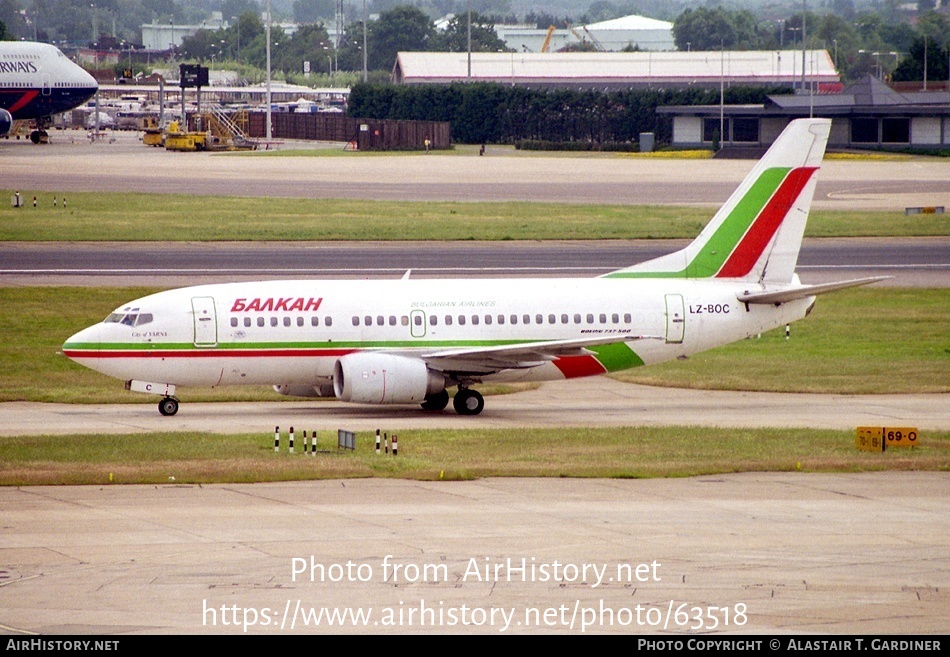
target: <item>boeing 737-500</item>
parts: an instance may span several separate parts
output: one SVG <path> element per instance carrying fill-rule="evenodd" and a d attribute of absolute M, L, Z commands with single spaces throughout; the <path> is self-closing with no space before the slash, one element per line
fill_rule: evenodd
<path fill-rule="evenodd" d="M 15 120 L 35 120 L 36 126 L 31 135 L 34 144 L 44 140 L 53 116 L 78 106 L 94 95 L 99 87 L 96 80 L 82 68 L 70 60 L 56 47 L 48 44 L 32 42 L 0 41 L 0 137 L 8 136 Z"/>
<path fill-rule="evenodd" d="M 420 404 L 424 410 L 439 411 L 449 405 L 449 389 L 456 387 L 453 406 L 460 415 L 481 413 L 485 399 L 472 385 L 490 381 L 543 381 L 596 375 L 683 357 L 755 335 L 806 317 L 818 294 L 881 280 L 876 278 L 803 286 L 794 271 L 830 127 L 830 119 L 793 120 L 694 242 L 680 251 L 594 278 L 536 279 L 368 280 L 304 280 L 202 285 L 157 293 L 125 304 L 100 323 L 71 336 L 62 347 L 65 355 L 83 365 L 126 382 L 128 390 L 160 394 L 159 412 L 171 416 L 179 410 L 176 387 L 267 383 L 285 395 L 331 398 L 365 404 Z"/>

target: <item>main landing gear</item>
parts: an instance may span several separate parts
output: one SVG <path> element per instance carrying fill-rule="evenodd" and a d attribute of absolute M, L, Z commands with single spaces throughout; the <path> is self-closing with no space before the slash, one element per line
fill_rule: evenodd
<path fill-rule="evenodd" d="M 165 397 L 159 403 L 158 408 L 162 416 L 173 416 L 179 411 L 179 401 L 172 397 Z"/>
<path fill-rule="evenodd" d="M 484 400 L 482 395 L 475 390 L 460 387 L 454 397 L 453 404 L 456 411 L 459 415 L 477 415 L 484 409 Z"/>
<path fill-rule="evenodd" d="M 423 410 L 432 411 L 441 411 L 447 407 L 449 400 L 449 394 L 447 390 L 443 389 L 443 390 L 432 395 L 427 396 L 421 406 Z"/>
<path fill-rule="evenodd" d="M 453 404 L 457 413 L 461 415 L 477 415 L 484 409 L 484 400 L 482 395 L 478 391 L 460 387 L 454 398 Z M 448 391 L 443 390 L 438 393 L 428 396 L 420 406 L 425 410 L 430 411 L 441 411 L 448 405 L 449 399 Z"/>

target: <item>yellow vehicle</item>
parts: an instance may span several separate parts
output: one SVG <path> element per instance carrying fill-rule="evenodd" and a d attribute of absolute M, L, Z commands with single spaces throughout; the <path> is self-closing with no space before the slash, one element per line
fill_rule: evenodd
<path fill-rule="evenodd" d="M 208 147 L 208 134 L 204 132 L 190 132 L 181 130 L 179 121 L 174 121 L 169 124 L 168 129 L 164 134 L 166 150 L 179 151 L 193 151 L 206 150 Z"/>

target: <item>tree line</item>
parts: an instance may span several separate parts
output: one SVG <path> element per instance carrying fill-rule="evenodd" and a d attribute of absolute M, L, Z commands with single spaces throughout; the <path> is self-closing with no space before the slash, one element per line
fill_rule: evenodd
<path fill-rule="evenodd" d="M 491 83 L 453 83 L 446 85 L 417 85 L 359 84 L 352 88 L 348 108 L 349 116 L 362 118 L 444 121 L 451 123 L 453 142 L 474 144 L 495 143 L 513 144 L 523 140 L 558 142 L 629 143 L 638 142 L 640 132 L 654 132 L 658 142 L 669 143 L 672 139 L 672 121 L 655 113 L 659 105 L 706 105 L 719 103 L 719 91 L 701 88 L 620 90 L 607 92 L 559 89 L 542 90 Z M 762 104 L 768 94 L 789 93 L 791 88 L 780 86 L 768 88 L 731 87 L 725 90 L 724 101 L 728 104 Z"/>

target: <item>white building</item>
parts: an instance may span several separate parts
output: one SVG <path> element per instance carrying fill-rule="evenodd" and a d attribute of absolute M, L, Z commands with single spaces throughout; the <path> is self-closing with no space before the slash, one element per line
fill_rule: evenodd
<path fill-rule="evenodd" d="M 654 51 L 671 51 L 676 49 L 674 42 L 672 23 L 639 16 L 633 15 L 587 25 L 582 28 L 583 32 L 601 51 L 620 51 L 628 47 L 637 47 L 641 50 Z"/>
<path fill-rule="evenodd" d="M 555 29 L 548 38 L 549 30 L 523 25 L 495 25 L 495 32 L 508 48 L 520 52 L 540 53 L 545 42 L 548 41 L 547 53 L 556 52 L 564 47 L 584 42 L 592 43 L 600 51 L 619 51 L 629 46 L 652 51 L 675 50 L 671 23 L 635 15 L 631 15 L 613 20 L 576 27 Z"/>
<path fill-rule="evenodd" d="M 792 84 L 801 81 L 801 51 L 655 52 L 644 52 L 512 53 L 472 53 L 471 74 L 469 79 L 467 53 L 425 52 L 399 52 L 392 76 L 394 82 L 405 84 L 426 84 L 477 81 L 529 86 L 602 89 L 622 89 L 634 87 L 684 87 L 695 86 Z M 807 70 L 804 80 L 822 85 L 840 83 L 840 78 L 826 50 L 806 51 Z"/>

